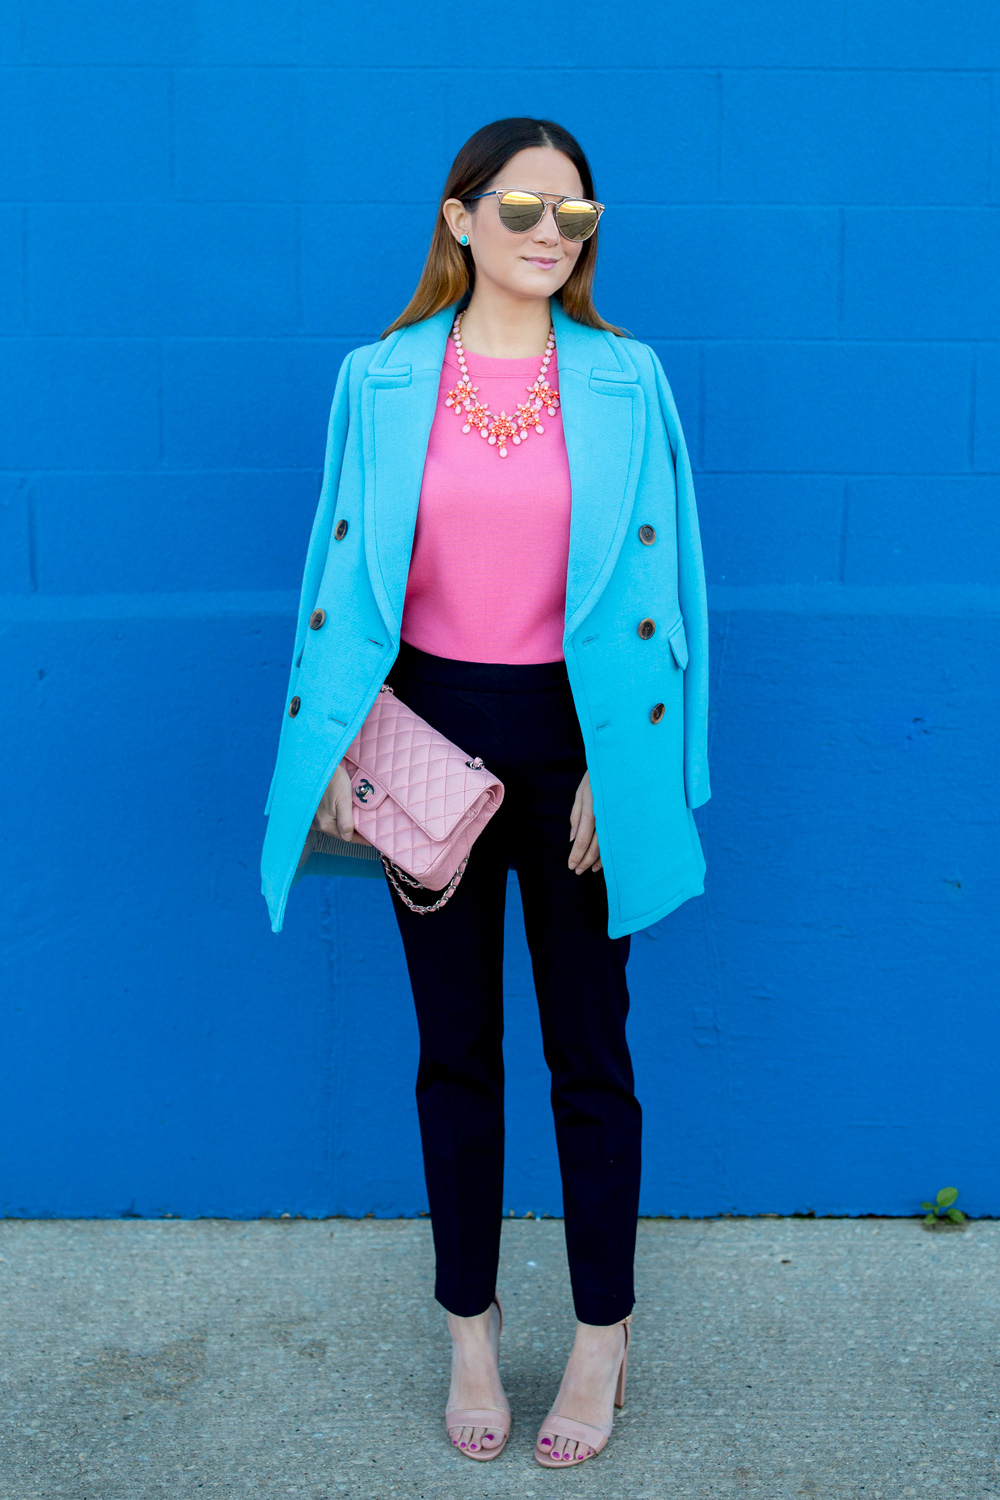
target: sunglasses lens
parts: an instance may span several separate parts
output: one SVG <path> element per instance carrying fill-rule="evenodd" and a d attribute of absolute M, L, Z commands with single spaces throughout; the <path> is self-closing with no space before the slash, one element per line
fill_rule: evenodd
<path fill-rule="evenodd" d="M 534 194 L 512 190 L 503 194 L 498 200 L 500 218 L 505 227 L 513 232 L 524 232 L 536 226 L 540 221 L 545 211 L 545 203 Z"/>
<path fill-rule="evenodd" d="M 591 203 L 580 200 L 568 200 L 560 205 L 555 213 L 559 230 L 564 237 L 573 241 L 580 241 L 590 238 L 597 226 L 599 215 L 597 210 Z"/>

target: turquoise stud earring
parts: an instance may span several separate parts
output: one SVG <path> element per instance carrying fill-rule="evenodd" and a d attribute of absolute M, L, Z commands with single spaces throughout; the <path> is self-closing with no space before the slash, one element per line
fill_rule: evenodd
<path fill-rule="evenodd" d="M 460 238 L 460 244 L 463 246 L 468 246 L 469 242 L 469 238 L 467 234 L 462 234 Z"/>

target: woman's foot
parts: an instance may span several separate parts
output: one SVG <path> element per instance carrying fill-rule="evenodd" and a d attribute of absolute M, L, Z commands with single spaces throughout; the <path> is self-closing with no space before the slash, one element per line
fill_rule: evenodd
<path fill-rule="evenodd" d="M 547 1419 L 566 1418 L 571 1423 L 585 1424 L 609 1435 L 613 1423 L 615 1394 L 626 1343 L 624 1323 L 602 1326 L 578 1323 L 575 1340 L 558 1393 Z M 580 1439 L 573 1439 L 549 1429 L 543 1423 L 538 1435 L 536 1453 L 545 1460 L 568 1462 L 581 1461 L 594 1455 L 595 1447 Z"/>
<path fill-rule="evenodd" d="M 447 1313 L 448 1325 L 453 1341 L 451 1382 L 447 1410 L 496 1411 L 499 1417 L 505 1415 L 507 1421 L 484 1425 L 447 1427 L 452 1443 L 471 1457 L 484 1456 L 499 1449 L 505 1443 L 510 1422 L 510 1408 L 500 1379 L 498 1363 L 501 1316 L 498 1304 L 494 1301 L 483 1314 L 467 1318 Z"/>

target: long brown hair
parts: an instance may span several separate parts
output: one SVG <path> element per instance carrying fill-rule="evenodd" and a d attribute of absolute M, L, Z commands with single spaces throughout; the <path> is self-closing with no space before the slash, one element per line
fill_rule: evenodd
<path fill-rule="evenodd" d="M 550 147 L 564 154 L 577 169 L 583 186 L 583 197 L 595 198 L 591 169 L 582 148 L 571 134 L 553 121 L 523 117 L 512 117 L 487 124 L 471 136 L 456 155 L 444 187 L 428 255 L 419 282 L 408 305 L 383 333 L 382 338 L 399 329 L 421 321 L 463 298 L 475 285 L 475 265 L 470 247 L 459 246 L 440 210 L 450 197 L 465 201 L 486 188 L 515 154 L 530 147 Z M 623 330 L 605 321 L 595 309 L 592 296 L 599 230 L 586 240 L 566 284 L 555 294 L 566 313 L 584 325 L 626 336 Z"/>

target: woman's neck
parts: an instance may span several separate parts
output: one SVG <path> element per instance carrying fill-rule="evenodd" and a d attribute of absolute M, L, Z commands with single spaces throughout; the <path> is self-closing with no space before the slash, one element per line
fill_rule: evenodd
<path fill-rule="evenodd" d="M 544 352 L 551 323 L 549 298 L 518 299 L 510 297 L 487 285 L 477 286 L 462 319 L 462 343 L 470 353 L 497 358 L 516 359 L 541 357 Z"/>

